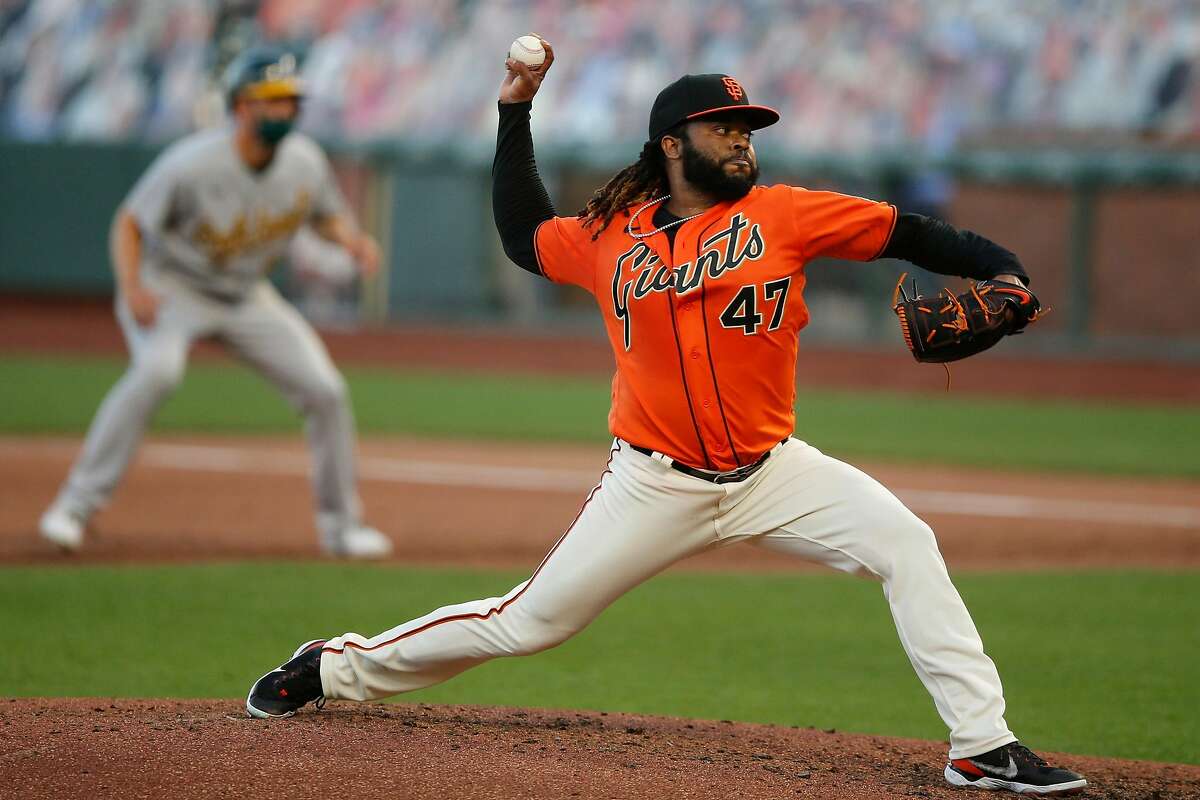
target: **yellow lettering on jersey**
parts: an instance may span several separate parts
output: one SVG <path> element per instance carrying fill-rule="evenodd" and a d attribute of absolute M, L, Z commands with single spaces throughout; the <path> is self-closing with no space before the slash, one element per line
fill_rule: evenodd
<path fill-rule="evenodd" d="M 302 225 L 309 215 L 312 197 L 306 192 L 300 192 L 292 208 L 277 215 L 260 210 L 249 223 L 244 213 L 238 215 L 227 231 L 218 230 L 204 220 L 196 228 L 192 238 L 206 250 L 216 265 L 221 266 L 232 257 L 261 246 L 277 239 L 289 236 Z"/>

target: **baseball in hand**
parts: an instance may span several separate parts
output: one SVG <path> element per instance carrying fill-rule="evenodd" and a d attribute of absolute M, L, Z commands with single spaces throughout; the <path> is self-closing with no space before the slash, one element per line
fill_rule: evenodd
<path fill-rule="evenodd" d="M 545 60 L 546 54 L 541 42 L 536 36 L 524 35 L 515 40 L 510 47 L 509 57 L 530 67 L 539 67 Z"/>

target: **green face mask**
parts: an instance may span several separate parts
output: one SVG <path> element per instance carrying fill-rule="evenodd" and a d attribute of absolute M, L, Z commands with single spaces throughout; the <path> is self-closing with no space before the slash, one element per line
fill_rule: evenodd
<path fill-rule="evenodd" d="M 257 131 L 258 135 L 262 141 L 269 145 L 276 145 L 291 131 L 294 121 L 290 119 L 264 119 L 258 121 Z"/>

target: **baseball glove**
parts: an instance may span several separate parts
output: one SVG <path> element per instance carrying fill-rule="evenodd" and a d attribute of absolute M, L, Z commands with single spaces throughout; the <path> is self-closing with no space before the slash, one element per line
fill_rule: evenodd
<path fill-rule="evenodd" d="M 904 340 L 918 362 L 935 363 L 951 362 L 971 356 L 993 346 L 1004 336 L 1017 334 L 1042 314 L 1041 306 L 1034 294 L 1024 287 L 1001 281 L 987 280 L 972 285 L 967 291 L 955 295 L 948 290 L 933 297 L 922 297 L 917 294 L 915 279 L 911 298 L 902 285 L 908 273 L 904 273 L 897 284 L 893 299 L 893 309 L 899 319 Z"/>

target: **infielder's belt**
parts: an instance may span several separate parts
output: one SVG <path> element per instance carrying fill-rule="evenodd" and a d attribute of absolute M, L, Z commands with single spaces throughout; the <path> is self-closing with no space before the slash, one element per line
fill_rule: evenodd
<path fill-rule="evenodd" d="M 671 468 L 684 474 L 717 484 L 740 482 L 751 476 L 768 460 L 772 451 L 767 451 L 756 462 L 725 472 L 716 472 L 694 468 L 681 463 L 669 458 Z M 653 457 L 657 454 L 653 450 L 630 443 L 632 449 L 647 456 Z"/>

